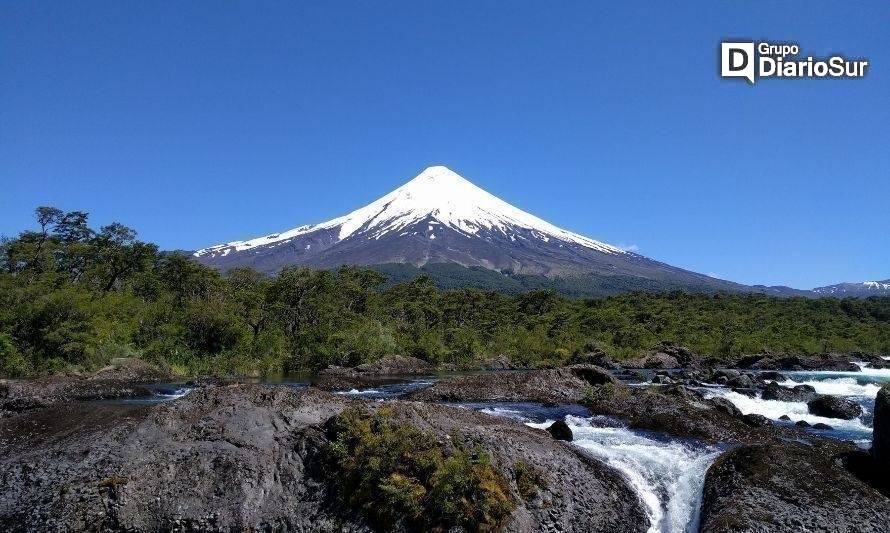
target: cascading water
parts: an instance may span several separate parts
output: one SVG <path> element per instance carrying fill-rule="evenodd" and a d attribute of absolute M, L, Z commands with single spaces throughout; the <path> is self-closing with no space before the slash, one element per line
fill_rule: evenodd
<path fill-rule="evenodd" d="M 431 386 L 435 382 L 428 380 L 410 380 L 412 381 L 386 384 L 366 389 L 352 389 L 348 391 L 343 391 L 337 392 L 334 394 L 360 397 L 367 399 L 380 399 L 393 398 L 418 390 Z"/>
<path fill-rule="evenodd" d="M 862 369 L 858 372 L 838 371 L 791 371 L 783 372 L 789 379 L 777 384 L 788 387 L 803 385 L 812 386 L 817 394 L 825 394 L 849 398 L 859 403 L 863 410 L 863 415 L 857 419 L 849 420 L 822 417 L 810 414 L 806 402 L 786 402 L 774 400 L 763 400 L 760 393 L 755 397 L 750 397 L 722 387 L 707 387 L 699 389 L 708 397 L 720 396 L 730 400 L 744 414 L 759 414 L 778 422 L 784 414 L 791 419 L 788 424 L 803 420 L 810 424 L 822 423 L 831 426 L 832 430 L 821 430 L 820 433 L 841 439 L 852 440 L 864 448 L 871 445 L 873 407 L 875 396 L 882 385 L 890 380 L 890 369 L 882 369 L 870 368 L 866 363 L 855 363 Z"/>
<path fill-rule="evenodd" d="M 545 408 L 535 404 L 463 404 L 463 406 L 523 422 L 532 427 L 544 429 L 557 419 L 564 419 L 573 432 L 574 439 L 572 443 L 622 473 L 639 495 L 651 524 L 650 533 L 697 532 L 698 528 L 701 495 L 706 471 L 722 450 L 691 440 L 672 439 L 656 433 L 629 429 L 616 420 L 599 416 L 591 416 L 582 407 L 556 408 Z"/>

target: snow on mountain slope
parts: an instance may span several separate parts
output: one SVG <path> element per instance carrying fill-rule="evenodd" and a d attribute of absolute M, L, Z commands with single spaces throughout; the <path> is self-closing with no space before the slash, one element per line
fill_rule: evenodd
<path fill-rule="evenodd" d="M 856 297 L 879 296 L 886 296 L 890 295 L 890 279 L 880 281 L 868 281 L 857 283 L 842 283 L 813 289 L 813 292 L 822 296 L 836 296 L 840 297 L 851 296 Z"/>
<path fill-rule="evenodd" d="M 441 264 L 454 264 L 466 267 L 481 267 L 492 271 L 555 277 L 590 276 L 601 281 L 592 284 L 631 290 L 746 290 L 743 286 L 674 267 L 563 229 L 515 207 L 488 193 L 447 168 L 434 165 L 399 188 L 362 208 L 324 223 L 301 226 L 284 232 L 248 240 L 231 242 L 202 249 L 194 253 L 197 261 L 221 270 L 242 267 L 273 273 L 292 265 L 320 268 L 336 268 L 342 265 L 411 265 L 418 267 Z"/>
<path fill-rule="evenodd" d="M 209 247 L 196 252 L 194 256 L 201 257 L 245 251 L 256 247 L 291 241 L 293 238 L 322 230 L 337 230 L 337 240 L 342 241 L 358 233 L 373 239 L 379 239 L 385 235 L 398 232 L 423 221 L 435 221 L 459 232 L 470 238 L 479 234 L 480 230 L 498 231 L 508 238 L 517 239 L 517 230 L 524 230 L 534 238 L 547 242 L 551 239 L 576 244 L 607 254 L 625 254 L 621 249 L 562 229 L 509 204 L 480 188 L 444 166 L 434 166 L 428 168 L 409 182 L 372 203 L 347 215 L 319 224 L 301 226 L 284 232 L 244 241 L 236 241 Z"/>

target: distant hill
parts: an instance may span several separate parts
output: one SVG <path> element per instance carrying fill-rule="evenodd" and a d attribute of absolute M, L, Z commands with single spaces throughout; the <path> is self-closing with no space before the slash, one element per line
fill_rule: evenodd
<path fill-rule="evenodd" d="M 853 297 L 884 296 L 890 296 L 890 278 L 882 281 L 868 281 L 856 283 L 842 283 L 813 289 L 813 292 L 820 296 Z"/>

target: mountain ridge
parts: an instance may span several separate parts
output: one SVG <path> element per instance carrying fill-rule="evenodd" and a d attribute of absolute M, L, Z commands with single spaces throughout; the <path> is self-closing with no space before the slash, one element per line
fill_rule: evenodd
<path fill-rule="evenodd" d="M 223 243 L 198 250 L 192 254 L 200 262 L 224 271 L 231 268 L 248 267 L 266 273 L 274 273 L 287 266 L 297 265 L 318 268 L 334 268 L 344 265 L 372 266 L 392 270 L 390 265 L 405 264 L 421 269 L 429 265 L 453 264 L 468 268 L 483 268 L 496 273 L 509 272 L 515 276 L 541 276 L 551 279 L 586 278 L 593 287 L 606 287 L 602 293 L 612 293 L 616 290 L 686 290 L 698 292 L 760 292 L 783 296 L 806 295 L 811 292 L 784 287 L 748 286 L 679 268 L 558 227 L 502 200 L 444 166 L 432 166 L 391 192 L 356 210 L 322 223 L 301 225 L 288 230 L 246 240 Z M 488 276 L 497 285 L 501 281 Z M 536 280 L 533 285 L 545 284 Z"/>

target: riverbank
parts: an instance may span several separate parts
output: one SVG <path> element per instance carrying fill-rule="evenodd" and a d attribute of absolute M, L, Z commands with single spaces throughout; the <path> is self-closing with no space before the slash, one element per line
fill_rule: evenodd
<path fill-rule="evenodd" d="M 633 531 L 723 531 L 728 529 L 785 531 L 831 529 L 832 524 L 871 524 L 890 513 L 890 503 L 861 472 L 862 444 L 838 435 L 749 412 L 737 396 L 756 402 L 777 402 L 762 395 L 793 393 L 790 378 L 803 379 L 810 371 L 695 369 L 611 371 L 587 363 L 549 370 L 507 370 L 457 374 L 391 376 L 388 369 L 404 370 L 404 361 L 362 369 L 334 369 L 308 380 L 261 384 L 228 383 L 214 380 L 183 383 L 179 394 L 148 368 L 124 364 L 93 376 L 32 382 L 4 382 L 0 431 L 0 463 L 5 490 L 0 507 L 0 524 L 7 530 L 100 528 L 110 530 L 200 529 L 379 530 L 357 504 L 336 495 L 343 476 L 323 459 L 331 445 L 330 421 L 349 408 L 371 413 L 385 408 L 392 420 L 429 433 L 445 458 L 459 450 L 480 450 L 503 487 L 504 530 Z M 843 386 L 859 393 L 875 385 L 832 381 L 828 377 L 807 394 L 836 393 Z M 780 506 L 782 513 L 738 512 L 739 500 L 768 510 Z M 860 361 L 858 377 L 883 375 Z M 569 442 L 555 440 L 547 430 L 557 421 L 566 427 L 556 434 Z M 781 480 L 764 486 L 761 475 Z M 822 370 L 818 376 L 842 372 Z"/>

